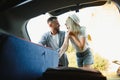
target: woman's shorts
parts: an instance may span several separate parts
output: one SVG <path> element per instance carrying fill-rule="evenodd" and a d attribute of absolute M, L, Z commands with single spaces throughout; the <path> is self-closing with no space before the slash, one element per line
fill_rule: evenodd
<path fill-rule="evenodd" d="M 83 67 L 85 65 L 89 65 L 93 64 L 94 60 L 93 61 L 93 56 L 89 48 L 85 51 L 83 52 L 77 52 L 76 55 L 77 59 L 77 63 L 78 67 Z"/>

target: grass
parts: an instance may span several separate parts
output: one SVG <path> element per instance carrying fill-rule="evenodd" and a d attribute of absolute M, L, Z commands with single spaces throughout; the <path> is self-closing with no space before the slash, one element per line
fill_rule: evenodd
<path fill-rule="evenodd" d="M 103 71 L 101 71 L 103 75 L 107 77 L 107 80 L 120 80 L 120 76 L 117 76 L 116 72 Z"/>
<path fill-rule="evenodd" d="M 117 76 L 116 72 L 103 71 L 100 71 L 103 75 L 107 77 L 107 80 L 120 80 L 120 77 L 118 76 Z M 72 52 L 73 53 L 67 53 L 68 58 L 69 62 L 69 67 L 77 67 L 76 56 L 76 54 Z"/>
<path fill-rule="evenodd" d="M 76 54 L 72 52 L 73 53 L 67 53 L 69 63 L 69 67 L 77 67 L 76 56 Z"/>

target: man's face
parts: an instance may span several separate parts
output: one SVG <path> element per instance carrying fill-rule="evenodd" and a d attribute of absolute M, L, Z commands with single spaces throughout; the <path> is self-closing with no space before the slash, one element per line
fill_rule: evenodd
<path fill-rule="evenodd" d="M 54 19 L 48 23 L 51 29 L 56 31 L 59 32 L 59 29 L 60 25 L 57 19 Z"/>

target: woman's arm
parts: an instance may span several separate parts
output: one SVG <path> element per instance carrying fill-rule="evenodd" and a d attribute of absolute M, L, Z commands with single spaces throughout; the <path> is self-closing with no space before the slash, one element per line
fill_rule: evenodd
<path fill-rule="evenodd" d="M 66 37 L 65 38 L 62 46 L 59 51 L 59 59 L 61 57 L 63 53 L 66 53 L 64 52 L 68 49 L 69 43 L 69 32 L 68 32 Z"/>
<path fill-rule="evenodd" d="M 85 40 L 86 40 L 84 36 L 81 36 L 80 39 L 74 34 L 71 34 L 70 36 L 78 47 L 82 50 L 84 49 L 85 44 Z"/>

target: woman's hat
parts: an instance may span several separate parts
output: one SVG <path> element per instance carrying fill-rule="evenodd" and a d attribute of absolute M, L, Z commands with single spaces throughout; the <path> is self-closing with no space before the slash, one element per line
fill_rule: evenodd
<path fill-rule="evenodd" d="M 75 14 L 73 14 L 69 16 L 75 23 L 79 24 L 80 22 L 80 21 L 77 15 Z"/>

